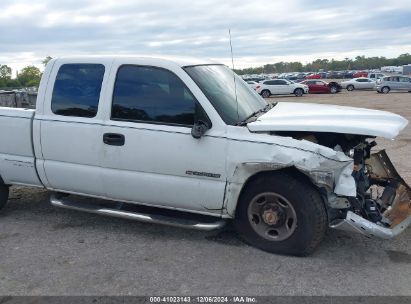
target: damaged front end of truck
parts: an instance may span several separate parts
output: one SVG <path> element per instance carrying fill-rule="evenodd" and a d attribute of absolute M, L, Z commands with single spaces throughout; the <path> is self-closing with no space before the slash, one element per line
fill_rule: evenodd
<path fill-rule="evenodd" d="M 395 237 L 411 225 L 411 189 L 398 173 L 384 150 L 377 151 L 375 137 L 395 138 L 409 122 L 399 115 L 381 111 L 325 105 L 280 103 L 273 109 L 247 125 L 248 129 L 254 133 L 263 133 L 282 138 L 288 138 L 300 141 L 300 146 L 295 146 L 295 150 L 300 150 L 304 142 L 314 143 L 318 148 L 319 160 L 317 164 L 307 165 L 307 161 L 318 158 L 318 156 L 303 157 L 302 162 L 299 156 L 289 164 L 310 178 L 313 184 L 317 186 L 323 197 L 328 213 L 329 224 L 331 228 L 360 233 L 368 237 L 387 239 Z M 296 153 L 290 152 L 286 157 Z M 322 148 L 329 148 L 328 152 Z"/>
<path fill-rule="evenodd" d="M 395 237 L 408 227 L 411 223 L 411 189 L 399 175 L 384 150 L 371 154 L 370 155 L 368 146 L 364 149 L 358 149 L 354 151 L 354 165 L 353 176 L 356 182 L 357 193 L 356 197 L 349 197 L 350 207 L 346 208 L 338 209 L 337 215 L 331 220 L 330 227 L 337 229 L 353 232 L 358 232 L 369 237 L 375 237 L 383 239 L 389 239 Z"/>

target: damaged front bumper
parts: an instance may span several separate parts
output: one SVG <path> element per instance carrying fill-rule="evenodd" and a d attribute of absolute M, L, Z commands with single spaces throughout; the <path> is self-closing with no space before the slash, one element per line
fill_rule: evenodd
<path fill-rule="evenodd" d="M 347 212 L 345 219 L 338 219 L 333 221 L 330 225 L 331 228 L 352 232 L 357 232 L 369 237 L 374 237 L 384 239 L 389 239 L 395 237 L 405 230 L 411 223 L 411 189 L 399 175 L 384 150 L 374 154 L 367 161 L 367 166 L 370 171 L 370 175 L 373 180 L 380 181 L 395 181 L 396 185 L 395 194 L 383 214 L 384 221 L 377 223 L 372 222 L 357 214 L 351 211 Z"/>

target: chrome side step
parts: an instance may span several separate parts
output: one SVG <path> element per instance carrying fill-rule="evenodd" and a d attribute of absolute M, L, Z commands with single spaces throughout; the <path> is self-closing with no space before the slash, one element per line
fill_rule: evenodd
<path fill-rule="evenodd" d="M 214 222 L 200 222 L 196 220 L 186 219 L 175 217 L 153 214 L 140 213 L 104 207 L 93 204 L 76 202 L 68 200 L 66 197 L 62 197 L 56 193 L 52 193 L 50 197 L 50 203 L 54 206 L 62 208 L 86 212 L 96 214 L 121 218 L 142 222 L 159 224 L 183 228 L 195 229 L 198 230 L 209 231 L 221 228 L 226 224 L 226 220 L 220 219 Z"/>

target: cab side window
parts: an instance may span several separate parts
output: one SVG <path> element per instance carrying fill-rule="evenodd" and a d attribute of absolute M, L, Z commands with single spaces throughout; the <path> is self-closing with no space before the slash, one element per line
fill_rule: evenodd
<path fill-rule="evenodd" d="M 51 105 L 51 109 L 54 114 L 66 116 L 86 117 L 90 118 L 95 117 L 97 113 L 103 79 L 105 71 L 104 65 L 100 64 L 65 64 L 60 67 L 56 77 L 52 95 Z"/>
<path fill-rule="evenodd" d="M 124 65 L 120 67 L 117 73 L 113 95 L 111 119 L 125 121 L 192 126 L 196 117 L 200 116 L 203 112 L 195 98 L 178 76 L 167 70 L 160 68 L 145 66 Z"/>

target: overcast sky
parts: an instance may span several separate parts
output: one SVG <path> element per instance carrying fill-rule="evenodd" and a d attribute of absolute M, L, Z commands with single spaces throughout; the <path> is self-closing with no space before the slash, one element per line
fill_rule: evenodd
<path fill-rule="evenodd" d="M 129 0 L 0 0 L 0 64 L 7 64 L 16 69 L 31 64 L 40 65 L 41 59 L 48 55 L 53 57 L 86 54 L 101 54 L 172 55 L 191 56 L 215 59 L 228 64 L 230 60 L 228 28 L 231 28 L 236 69 L 281 61 L 300 61 L 305 63 L 317 58 L 352 58 L 358 55 L 395 57 L 402 53 L 411 52 L 411 0 L 382 1 L 378 0 L 329 0 L 325 1 L 315 0 L 261 0 L 236 1 L 224 0 L 153 0 L 149 1 Z"/>

